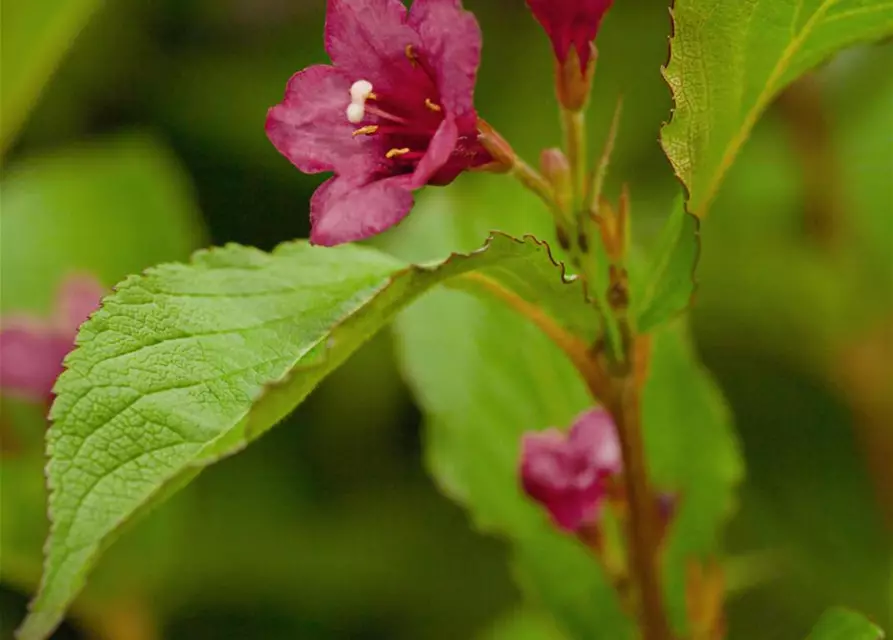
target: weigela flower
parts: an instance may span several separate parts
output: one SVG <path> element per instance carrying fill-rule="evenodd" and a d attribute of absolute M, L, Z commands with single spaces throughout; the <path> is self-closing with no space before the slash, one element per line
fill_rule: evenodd
<path fill-rule="evenodd" d="M 622 456 L 615 426 L 609 413 L 602 409 L 593 409 L 578 415 L 567 435 L 555 428 L 525 434 L 522 439 L 521 472 L 522 487 L 529 496 L 546 508 L 557 526 L 566 531 L 573 532 L 596 519 L 611 478 L 622 471 Z"/>
<path fill-rule="evenodd" d="M 49 402 L 52 398 L 52 388 L 56 379 L 62 371 L 62 362 L 66 354 L 72 350 L 78 328 L 98 306 L 105 290 L 92 276 L 76 275 L 66 279 L 59 288 L 51 317 L 47 318 L 25 314 L 0 317 L 0 393 L 36 402 Z"/>
<path fill-rule="evenodd" d="M 566 61 L 572 48 L 576 51 L 581 72 L 585 73 L 592 55 L 591 43 L 596 38 L 602 18 L 612 5 L 613 0 L 527 0 L 527 4 L 550 38 L 557 59 L 562 63 Z"/>
<path fill-rule="evenodd" d="M 311 198 L 311 243 L 331 245 L 362 239 L 386 230 L 403 219 L 414 204 L 412 191 L 426 185 L 448 185 L 464 170 L 490 163 L 492 159 L 479 142 L 473 95 L 481 49 L 481 33 L 475 17 L 462 9 L 460 0 L 415 0 L 408 11 L 400 0 L 328 0 L 324 44 L 333 64 L 312 66 L 291 77 L 283 102 L 269 110 L 266 126 L 267 135 L 276 148 L 304 173 L 334 172 L 335 176 L 323 184 Z"/>

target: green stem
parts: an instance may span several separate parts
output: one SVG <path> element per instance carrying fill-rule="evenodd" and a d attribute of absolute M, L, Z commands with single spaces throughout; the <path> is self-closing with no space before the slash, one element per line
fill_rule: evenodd
<path fill-rule="evenodd" d="M 557 203 L 551 185 L 541 174 L 519 157 L 516 157 L 514 160 L 510 174 L 521 183 L 526 188 L 538 196 L 549 209 L 556 218 L 557 223 L 564 215 Z"/>
<path fill-rule="evenodd" d="M 567 153 L 573 179 L 573 185 L 574 197 L 573 202 L 580 230 L 583 228 L 582 221 L 584 215 L 589 215 L 583 209 L 587 187 L 586 129 L 585 124 L 585 115 L 583 111 L 571 111 L 563 108 L 561 111 L 566 143 Z"/>

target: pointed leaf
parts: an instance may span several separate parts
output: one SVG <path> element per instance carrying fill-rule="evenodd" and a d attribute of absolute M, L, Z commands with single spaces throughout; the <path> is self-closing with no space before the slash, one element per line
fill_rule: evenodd
<path fill-rule="evenodd" d="M 695 272 L 700 253 L 699 221 L 685 210 L 684 200 L 680 197 L 677 201 L 663 231 L 661 240 L 649 267 L 643 299 L 637 306 L 637 329 L 643 333 L 647 333 L 686 310 L 690 304 L 696 288 Z"/>
<path fill-rule="evenodd" d="M 887 0 L 756 0 L 748 2 L 730 2 L 726 0 L 676 0 L 673 10 L 674 32 L 671 41 L 671 57 L 663 73 L 674 95 L 675 109 L 671 122 L 662 130 L 662 146 L 689 193 L 689 210 L 699 218 L 705 215 L 725 176 L 758 119 L 777 94 L 795 79 L 842 48 L 856 43 L 877 40 L 893 35 L 893 4 Z"/>
<path fill-rule="evenodd" d="M 579 282 L 566 282 L 543 243 L 495 234 L 483 249 L 424 266 L 410 266 L 370 249 L 353 246 L 325 249 L 298 242 L 281 246 L 271 254 L 234 245 L 197 253 L 189 265 L 162 265 L 123 282 L 79 332 L 78 347 L 66 360 L 67 371 L 58 380 L 48 444 L 51 529 L 41 590 L 20 633 L 25 640 L 46 637 L 58 623 L 69 603 L 83 586 L 87 571 L 125 523 L 183 486 L 205 466 L 246 446 L 294 408 L 318 383 L 408 303 L 434 284 L 475 271 L 523 297 L 541 299 L 559 322 L 583 330 L 592 313 Z"/>

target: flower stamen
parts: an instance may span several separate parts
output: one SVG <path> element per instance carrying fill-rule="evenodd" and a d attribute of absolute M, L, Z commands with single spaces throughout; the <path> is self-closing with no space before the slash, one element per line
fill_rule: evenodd
<path fill-rule="evenodd" d="M 373 85 L 367 80 L 361 79 L 353 83 L 350 88 L 351 104 L 346 108 L 346 113 L 348 121 L 354 124 L 360 123 L 365 117 L 365 107 L 367 99 L 374 99 L 375 97 L 372 91 Z"/>
<path fill-rule="evenodd" d="M 429 98 L 425 98 L 425 106 L 430 110 L 434 112 L 442 112 L 442 107 L 434 102 Z"/>
<path fill-rule="evenodd" d="M 413 67 L 415 67 L 418 61 L 418 58 L 413 49 L 413 45 L 409 44 L 405 48 L 405 54 L 408 59 Z"/>
<path fill-rule="evenodd" d="M 410 148 L 392 148 L 387 152 L 385 157 L 388 159 L 391 159 L 410 153 Z"/>
<path fill-rule="evenodd" d="M 372 106 L 364 106 L 364 113 L 369 113 L 394 122 L 405 125 L 409 125 L 410 123 L 407 119 L 394 115 Z"/>
<path fill-rule="evenodd" d="M 362 127 L 355 130 L 352 135 L 354 136 L 365 135 L 374 135 L 378 131 L 379 127 L 378 125 L 369 125 Z"/>
<path fill-rule="evenodd" d="M 351 103 L 346 110 L 346 116 L 349 122 L 353 124 L 359 124 L 365 118 L 365 110 L 364 105 L 356 103 Z"/>
<path fill-rule="evenodd" d="M 353 83 L 350 89 L 350 93 L 352 102 L 363 105 L 372 94 L 373 86 L 369 81 L 361 79 Z"/>

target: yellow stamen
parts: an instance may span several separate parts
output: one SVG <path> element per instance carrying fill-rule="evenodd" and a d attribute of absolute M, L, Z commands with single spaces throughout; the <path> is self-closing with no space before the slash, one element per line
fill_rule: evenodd
<path fill-rule="evenodd" d="M 379 98 L 378 97 L 374 92 L 370 92 L 366 98 L 366 100 L 376 100 Z"/>
<path fill-rule="evenodd" d="M 393 148 L 386 153 L 386 158 L 391 159 L 398 156 L 401 156 L 410 152 L 410 148 Z"/>
<path fill-rule="evenodd" d="M 425 106 L 430 110 L 434 112 L 441 112 L 442 108 L 437 104 L 433 102 L 430 98 L 425 98 Z"/>
<path fill-rule="evenodd" d="M 416 55 L 413 50 L 413 46 L 411 44 L 407 44 L 405 50 L 405 55 L 409 60 L 413 67 L 416 65 L 418 59 Z"/>
<path fill-rule="evenodd" d="M 353 132 L 353 136 L 366 135 L 373 135 L 378 131 L 379 127 L 378 125 L 368 125 L 363 127 L 359 128 Z"/>

